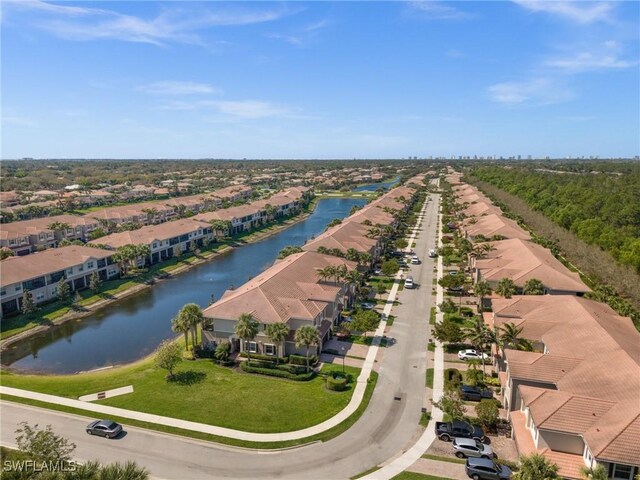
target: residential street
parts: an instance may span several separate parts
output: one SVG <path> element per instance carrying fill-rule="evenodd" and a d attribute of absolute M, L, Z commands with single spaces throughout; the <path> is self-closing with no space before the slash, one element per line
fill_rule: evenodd
<path fill-rule="evenodd" d="M 257 452 L 225 447 L 139 429 L 126 427 L 127 435 L 117 441 L 87 436 L 84 429 L 89 419 L 2 402 L 1 439 L 3 444 L 13 444 L 17 423 L 24 420 L 42 425 L 51 424 L 54 430 L 77 444 L 76 453 L 80 460 L 97 459 L 104 462 L 120 461 L 131 459 L 148 468 L 155 478 L 172 479 L 237 478 L 295 478 L 318 479 L 348 478 L 372 467 L 388 461 L 413 444 L 420 434 L 418 423 L 425 400 L 424 396 L 429 314 L 434 262 L 428 256 L 429 249 L 434 247 L 435 226 L 437 221 L 438 195 L 431 195 L 432 200 L 427 203 L 415 251 L 422 261 L 421 265 L 412 265 L 410 274 L 418 285 L 416 289 L 400 291 L 398 298 L 400 305 L 394 308 L 395 319 L 390 336 L 393 340 L 385 350 L 377 386 L 368 408 L 357 423 L 344 434 L 328 442 L 277 452 Z"/>

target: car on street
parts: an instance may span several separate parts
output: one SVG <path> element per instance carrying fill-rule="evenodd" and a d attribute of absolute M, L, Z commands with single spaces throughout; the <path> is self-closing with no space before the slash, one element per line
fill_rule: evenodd
<path fill-rule="evenodd" d="M 467 385 L 462 384 L 460 387 L 460 396 L 462 400 L 480 401 L 483 399 L 489 399 L 493 398 L 493 392 L 488 389 L 482 389 L 478 387 Z"/>
<path fill-rule="evenodd" d="M 123 430 L 122 425 L 110 420 L 97 420 L 87 425 L 86 430 L 87 434 L 92 435 L 102 436 L 109 439 L 117 437 Z"/>
<path fill-rule="evenodd" d="M 430 258 L 434 258 L 438 255 L 437 254 L 435 249 L 430 249 L 429 252 L 429 256 Z"/>
<path fill-rule="evenodd" d="M 375 304 L 370 302 L 364 302 L 360 304 L 360 308 L 364 310 L 371 310 L 375 308 Z"/>
<path fill-rule="evenodd" d="M 486 363 L 490 358 L 488 354 L 478 352 L 472 349 L 468 349 L 464 350 L 460 350 L 457 355 L 460 360 L 483 360 L 483 358 Z"/>
<path fill-rule="evenodd" d="M 477 440 L 469 438 L 453 438 L 452 444 L 454 455 L 459 458 L 475 457 L 488 458 L 494 458 L 495 455 L 491 447 Z"/>
<path fill-rule="evenodd" d="M 491 459 L 479 458 L 472 458 L 467 458 L 465 465 L 465 471 L 468 477 L 474 480 L 510 480 L 512 477 L 512 470 L 506 466 L 498 464 Z"/>
<path fill-rule="evenodd" d="M 413 255 L 411 259 L 411 263 L 414 264 L 420 264 L 420 260 L 418 256 L 417 255 Z"/>
<path fill-rule="evenodd" d="M 410 275 L 409 277 L 406 278 L 404 282 L 404 288 L 409 289 L 413 289 L 415 286 L 413 279 Z"/>

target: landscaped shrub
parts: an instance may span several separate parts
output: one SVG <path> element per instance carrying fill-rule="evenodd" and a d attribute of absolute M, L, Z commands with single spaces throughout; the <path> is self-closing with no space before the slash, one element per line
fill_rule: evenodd
<path fill-rule="evenodd" d="M 246 364 L 247 362 L 241 362 L 241 368 L 244 372 L 251 373 L 259 374 L 287 379 L 297 381 L 306 381 L 310 380 L 314 378 L 316 374 L 313 370 L 307 373 L 295 374 L 280 369 L 274 368 L 264 368 L 254 367 Z"/>
<path fill-rule="evenodd" d="M 195 349 L 194 354 L 196 358 L 207 358 L 209 359 L 214 358 L 215 350 L 205 349 L 201 347 L 203 346 L 197 345 Z"/>
<path fill-rule="evenodd" d="M 268 355 L 252 353 L 251 358 L 253 361 L 254 359 L 264 361 L 270 362 L 289 363 L 289 357 L 279 357 Z M 247 358 L 246 352 L 242 352 L 238 355 L 243 358 Z"/>
<path fill-rule="evenodd" d="M 298 365 L 302 365 L 306 366 L 307 362 L 306 356 L 291 354 L 289 357 L 289 361 L 291 364 Z M 318 363 L 318 357 L 314 355 L 309 357 L 309 365 L 312 366 Z"/>
<path fill-rule="evenodd" d="M 335 375 L 330 375 L 326 377 L 326 382 L 325 384 L 327 389 L 334 391 L 344 391 L 347 386 L 347 377 L 340 376 L 333 374 Z"/>
<path fill-rule="evenodd" d="M 454 368 L 446 368 L 444 374 L 445 372 L 445 377 L 444 382 L 445 390 L 457 390 L 459 386 L 462 382 L 462 375 L 460 371 Z"/>

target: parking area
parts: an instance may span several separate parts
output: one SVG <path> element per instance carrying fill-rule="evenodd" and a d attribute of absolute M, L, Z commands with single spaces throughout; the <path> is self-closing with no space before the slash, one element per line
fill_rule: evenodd
<path fill-rule="evenodd" d="M 489 445 L 498 458 L 514 462 L 518 460 L 518 455 L 516 449 L 514 440 L 505 436 L 489 434 L 487 437 L 488 439 L 486 443 Z M 445 457 L 455 458 L 452 443 L 436 439 L 426 453 L 426 454 Z"/>

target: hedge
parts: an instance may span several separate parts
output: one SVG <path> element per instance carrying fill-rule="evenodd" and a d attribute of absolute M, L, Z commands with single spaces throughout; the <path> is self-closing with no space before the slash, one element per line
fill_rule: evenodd
<path fill-rule="evenodd" d="M 344 391 L 347 386 L 347 378 L 343 377 L 335 376 L 337 377 L 331 376 L 326 376 L 326 388 L 333 391 Z"/>
<path fill-rule="evenodd" d="M 457 389 L 462 382 L 462 375 L 460 371 L 454 368 L 446 368 L 444 374 L 444 384 L 445 390 L 453 390 Z"/>
<path fill-rule="evenodd" d="M 279 357 L 268 355 L 252 353 L 250 358 L 253 360 L 255 359 L 264 361 L 276 363 L 276 362 L 283 363 L 289 363 L 289 357 Z M 244 358 L 248 358 L 246 352 L 240 352 L 239 356 Z"/>
<path fill-rule="evenodd" d="M 267 362 L 259 360 L 251 360 L 250 362 L 246 362 L 250 367 L 259 368 L 263 368 L 280 370 L 295 374 L 306 373 L 306 366 L 302 366 L 289 364 L 282 364 L 276 365 L 275 363 Z"/>
<path fill-rule="evenodd" d="M 245 362 L 242 362 L 240 366 L 243 371 L 249 373 L 253 373 L 276 377 L 283 378 L 296 381 L 306 381 L 310 380 L 314 378 L 316 374 L 313 370 L 307 373 L 297 374 L 290 373 L 290 372 L 275 368 L 262 368 L 250 366 Z"/>
<path fill-rule="evenodd" d="M 302 365 L 306 366 L 307 362 L 307 360 L 306 356 L 291 354 L 289 357 L 289 361 L 291 364 L 298 365 Z M 314 355 L 309 357 L 309 365 L 315 365 L 318 361 L 318 357 Z"/>

